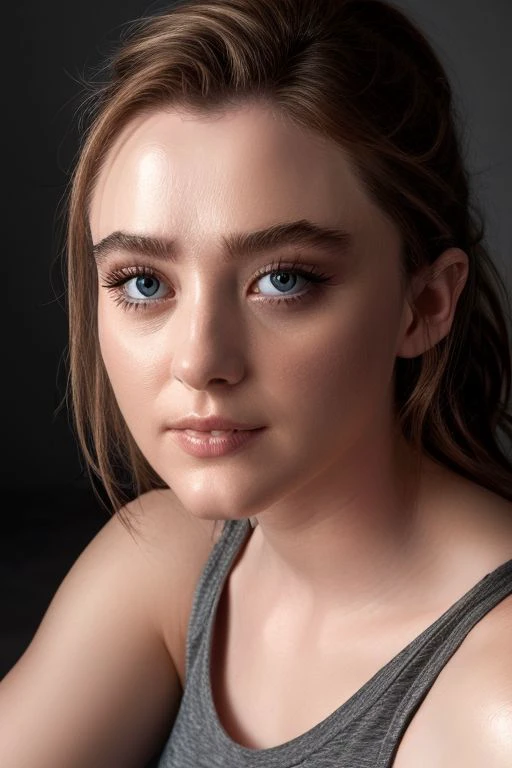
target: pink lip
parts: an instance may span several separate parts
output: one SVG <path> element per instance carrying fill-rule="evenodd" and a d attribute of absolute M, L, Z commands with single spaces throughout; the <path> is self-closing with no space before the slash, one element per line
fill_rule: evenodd
<path fill-rule="evenodd" d="M 188 432 L 182 429 L 171 429 L 170 432 L 176 443 L 188 454 L 200 458 L 221 457 L 241 449 L 256 440 L 263 431 L 264 427 L 255 429 L 238 431 L 224 436 L 217 436 L 213 437 L 209 434 L 202 435 L 200 432 Z"/>
<path fill-rule="evenodd" d="M 212 416 L 203 418 L 192 415 L 177 420 L 168 426 L 172 429 L 189 429 L 199 431 L 208 432 L 212 430 L 232 430 L 230 429 L 244 430 L 259 429 L 261 425 L 238 422 L 231 419 L 218 416 Z"/>

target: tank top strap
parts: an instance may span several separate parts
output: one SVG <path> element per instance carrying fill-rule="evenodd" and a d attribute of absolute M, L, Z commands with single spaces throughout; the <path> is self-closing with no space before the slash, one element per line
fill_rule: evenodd
<path fill-rule="evenodd" d="M 386 670 L 386 684 L 390 693 L 394 690 L 399 691 L 400 695 L 387 703 L 393 707 L 394 714 L 383 736 L 377 762 L 379 767 L 391 765 L 400 741 L 408 725 L 440 673 L 476 624 L 505 598 L 512 594 L 512 558 L 485 576 L 467 592 L 399 654 L 393 660 Z M 391 685 L 393 677 L 401 678 L 398 687 Z M 378 707 L 383 705 L 386 695 L 379 702 Z"/>
<path fill-rule="evenodd" d="M 198 655 L 200 643 L 207 623 L 206 619 L 210 614 L 219 595 L 232 563 L 252 528 L 248 520 L 228 520 L 224 522 L 222 531 L 211 551 L 196 587 L 189 619 L 186 647 L 186 667 L 185 676 L 188 677 L 191 664 Z"/>

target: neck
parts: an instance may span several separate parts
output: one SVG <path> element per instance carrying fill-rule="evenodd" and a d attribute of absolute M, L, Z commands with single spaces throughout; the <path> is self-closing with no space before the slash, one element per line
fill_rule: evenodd
<path fill-rule="evenodd" d="M 332 467 L 308 487 L 301 487 L 288 497 L 257 515 L 258 526 L 253 534 L 256 572 L 270 583 L 285 585 L 303 600 L 330 605 L 339 601 L 345 608 L 362 606 L 372 602 L 383 604 L 395 600 L 397 587 L 403 591 L 415 576 L 431 570 L 436 556 L 438 533 L 429 516 L 438 506 L 432 502 L 433 476 L 439 481 L 440 466 L 425 457 L 419 461 L 401 440 L 392 451 L 376 444 L 369 450 L 367 444 L 361 454 L 352 451 L 350 459 Z"/>

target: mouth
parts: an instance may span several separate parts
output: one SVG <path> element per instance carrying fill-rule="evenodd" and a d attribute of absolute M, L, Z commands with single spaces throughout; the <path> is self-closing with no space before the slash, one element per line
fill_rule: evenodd
<path fill-rule="evenodd" d="M 246 446 L 253 444 L 257 439 L 258 434 L 264 431 L 265 427 L 260 428 L 201 431 L 186 428 L 170 430 L 173 438 L 184 451 L 197 458 L 218 458 L 241 450 Z"/>
<path fill-rule="evenodd" d="M 221 430 L 215 430 L 207 431 L 188 429 L 189 428 L 182 430 L 191 436 L 198 437 L 203 437 L 208 435 L 214 437 L 221 436 L 225 436 L 242 431 L 253 431 L 251 430 L 241 430 L 237 429 Z"/>

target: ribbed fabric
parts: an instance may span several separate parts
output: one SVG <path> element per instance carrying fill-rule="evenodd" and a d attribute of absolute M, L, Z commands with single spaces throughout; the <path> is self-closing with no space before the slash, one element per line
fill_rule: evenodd
<path fill-rule="evenodd" d="M 251 749 L 235 743 L 222 727 L 215 710 L 210 683 L 210 651 L 215 614 L 222 590 L 233 563 L 251 530 L 247 520 L 225 522 L 221 536 L 213 547 L 196 589 L 188 628 L 185 688 L 177 717 L 158 763 L 159 768 L 313 768 L 387 768 L 391 766 L 400 741 L 413 716 L 443 668 L 469 632 L 491 609 L 512 592 L 512 559 L 504 563 L 480 581 L 400 652 L 333 713 L 305 733 L 283 744 L 267 749 Z"/>

